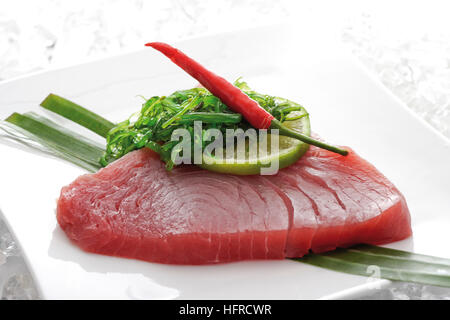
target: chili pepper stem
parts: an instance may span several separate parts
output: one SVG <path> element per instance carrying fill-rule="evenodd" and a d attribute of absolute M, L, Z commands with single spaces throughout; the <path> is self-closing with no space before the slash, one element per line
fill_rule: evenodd
<path fill-rule="evenodd" d="M 272 119 L 270 127 L 272 129 L 278 129 L 280 135 L 290 137 L 304 142 L 308 144 L 316 146 L 323 149 L 345 156 L 348 154 L 347 150 L 334 146 L 328 144 L 305 135 L 292 130 L 286 127 L 279 121 L 275 119 Z"/>

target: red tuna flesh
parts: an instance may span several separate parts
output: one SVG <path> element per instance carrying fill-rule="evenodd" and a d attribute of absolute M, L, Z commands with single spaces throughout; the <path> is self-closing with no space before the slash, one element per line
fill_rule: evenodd
<path fill-rule="evenodd" d="M 301 257 L 309 251 L 322 252 L 359 243 L 380 244 L 403 239 L 411 235 L 409 211 L 402 195 L 389 181 L 370 164 L 351 151 L 348 156 L 344 157 L 311 146 L 309 151 L 295 164 L 282 170 L 275 176 L 237 176 L 214 173 L 191 166 L 177 167 L 170 172 L 166 171 L 158 155 L 147 149 L 138 150 L 130 153 L 94 174 L 83 175 L 62 189 L 57 208 L 57 217 L 59 224 L 71 240 L 86 251 L 162 263 L 183 264 L 203 264 L 227 262 L 250 259 L 282 259 L 288 257 Z"/>

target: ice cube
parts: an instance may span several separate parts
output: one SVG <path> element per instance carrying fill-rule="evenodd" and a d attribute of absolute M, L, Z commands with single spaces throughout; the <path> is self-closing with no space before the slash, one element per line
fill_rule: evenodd
<path fill-rule="evenodd" d="M 38 294 L 34 286 L 33 280 L 29 274 L 17 274 L 10 277 L 6 282 L 3 287 L 1 299 L 4 300 L 33 300 L 39 298 Z"/>
<path fill-rule="evenodd" d="M 5 224 L 0 215 L 0 254 L 2 254 L 6 257 L 11 256 L 15 256 L 20 255 L 20 251 L 13 237 L 7 228 L 6 224 Z M 1 262 L 1 257 L 0 260 Z"/>

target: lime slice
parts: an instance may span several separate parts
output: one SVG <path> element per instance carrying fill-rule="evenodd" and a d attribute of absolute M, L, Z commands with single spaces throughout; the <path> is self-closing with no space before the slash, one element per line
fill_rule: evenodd
<path fill-rule="evenodd" d="M 199 166 L 205 169 L 216 172 L 240 175 L 250 175 L 261 174 L 263 168 L 270 168 L 278 162 L 278 169 L 286 167 L 294 163 L 302 157 L 308 149 L 310 145 L 292 138 L 276 135 L 274 138 L 271 134 L 267 134 L 267 152 L 262 155 L 258 153 L 256 157 L 251 155 L 248 151 L 244 154 L 240 154 L 234 151 L 233 158 L 227 157 L 225 147 L 222 151 L 223 157 L 218 159 L 211 155 L 203 155 L 203 161 Z M 308 136 L 310 136 L 310 121 L 305 109 L 301 111 L 294 111 L 289 114 L 290 119 L 299 116 L 303 116 L 297 120 L 287 121 L 283 122 L 283 125 L 293 130 Z M 278 148 L 271 148 L 271 142 L 273 138 L 278 140 Z M 253 146 L 250 141 L 246 141 L 246 150 L 250 150 Z"/>

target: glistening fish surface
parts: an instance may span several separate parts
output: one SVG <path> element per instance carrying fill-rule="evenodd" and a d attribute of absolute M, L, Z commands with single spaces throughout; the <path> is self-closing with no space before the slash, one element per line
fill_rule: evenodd
<path fill-rule="evenodd" d="M 381 244 L 403 239 L 411 235 L 410 216 L 404 197 L 377 169 L 352 151 L 345 157 L 311 146 L 310 150 L 295 164 L 282 170 L 275 176 L 239 176 L 220 174 L 200 169 L 194 166 L 180 166 L 168 172 L 157 154 L 146 148 L 134 151 L 94 174 L 83 175 L 62 189 L 57 208 L 58 222 L 69 238 L 85 251 L 162 263 L 179 264 L 210 264 L 252 259 L 282 259 L 288 257 L 300 257 L 309 252 L 322 252 L 359 243 Z"/>

